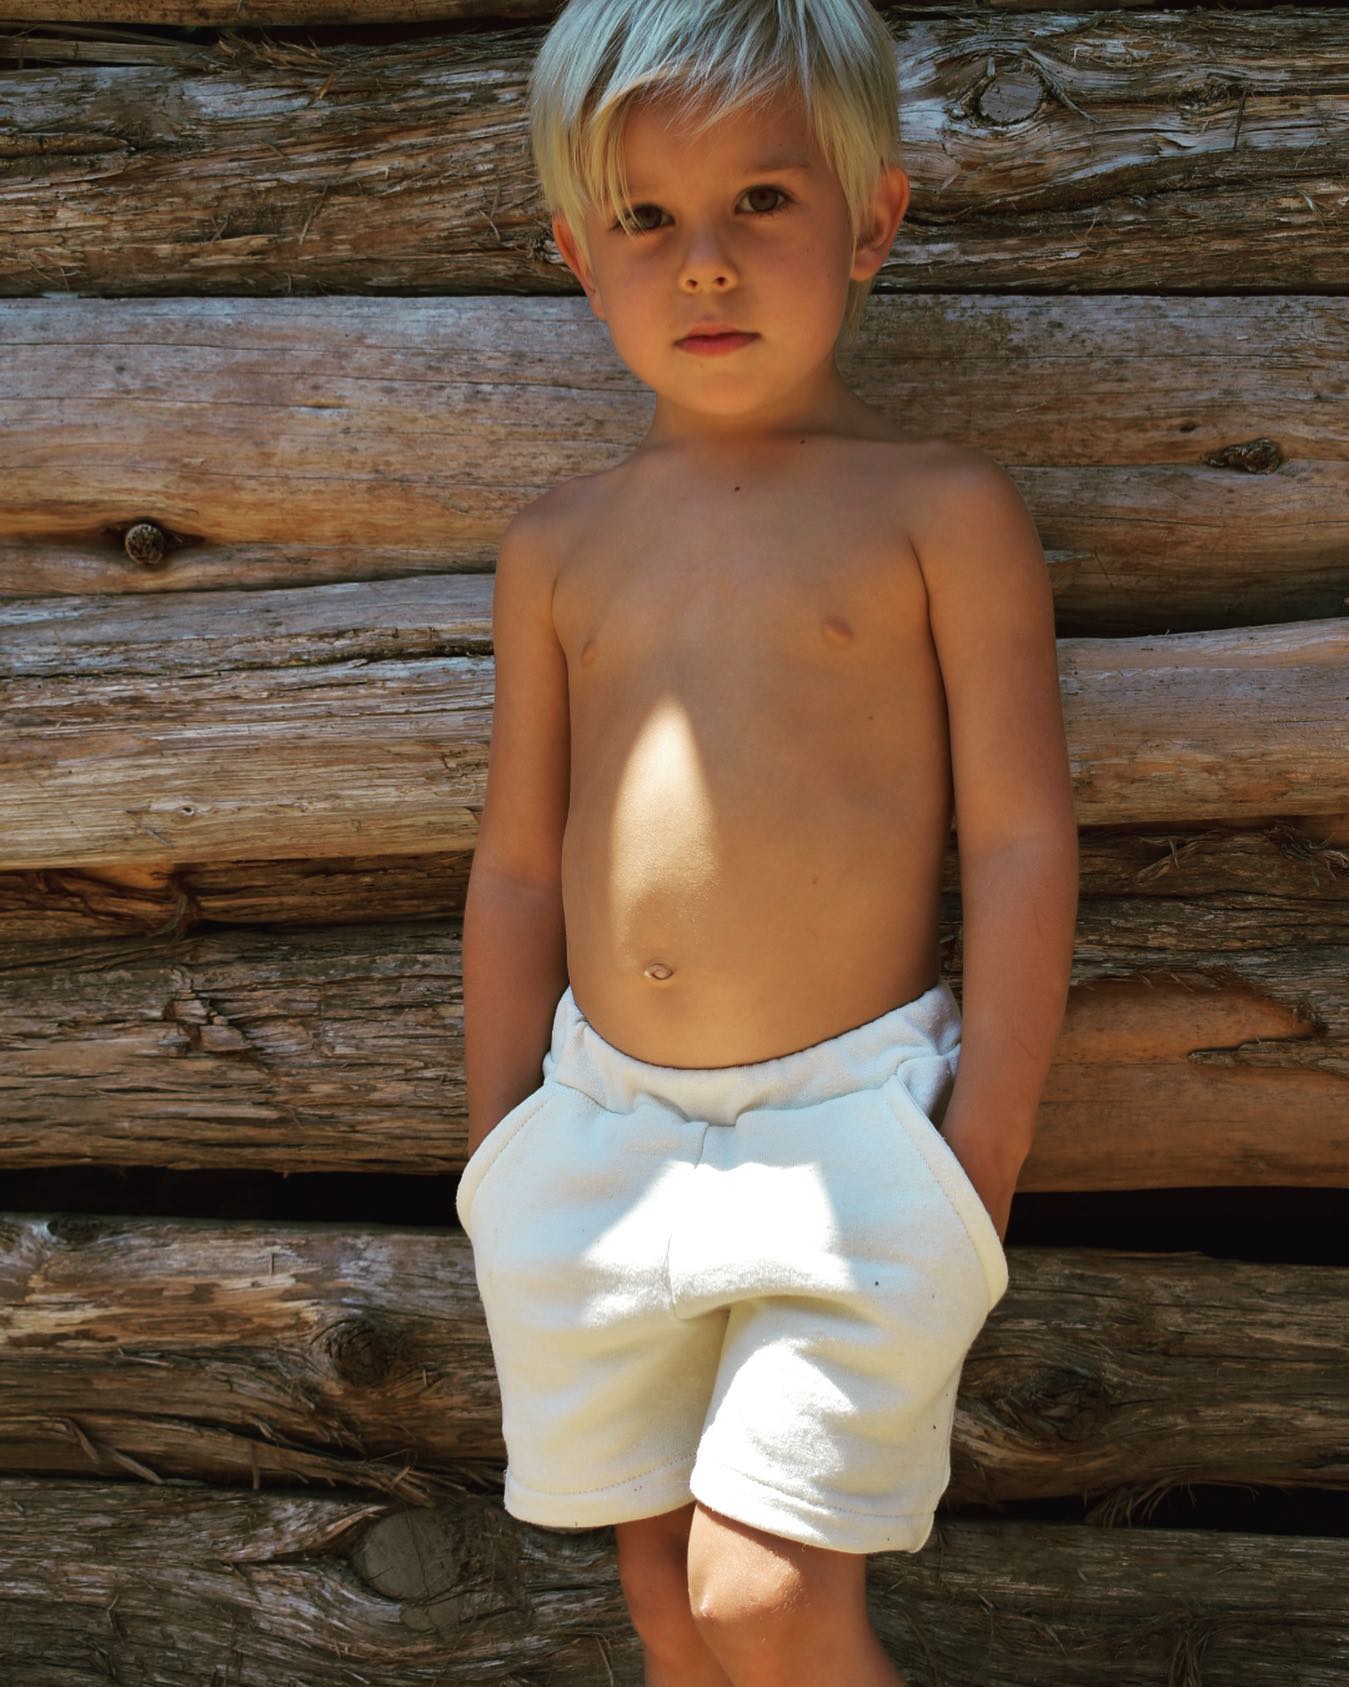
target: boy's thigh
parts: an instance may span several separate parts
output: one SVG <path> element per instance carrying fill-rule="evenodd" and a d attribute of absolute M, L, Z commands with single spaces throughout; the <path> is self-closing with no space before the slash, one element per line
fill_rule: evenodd
<path fill-rule="evenodd" d="M 631 1568 L 644 1565 L 652 1560 L 673 1559 L 682 1564 L 685 1560 L 691 1528 L 697 1503 L 692 1501 L 682 1506 L 653 1516 L 616 1523 L 614 1527 L 620 1571 L 625 1563 Z"/>
<path fill-rule="evenodd" d="M 687 1485 L 718 1364 L 728 1313 L 716 1307 L 697 1317 L 679 1317 L 670 1300 L 665 1265 L 671 1233 L 684 1204 L 704 1128 L 654 1104 L 629 1114 L 611 1113 L 583 1093 L 550 1080 L 479 1178 L 467 1209 L 478 1288 L 493 1351 L 507 1454 L 505 1505 L 515 1516 L 547 1526 L 582 1527 L 607 1524 L 622 1510 L 690 1504 Z"/>
<path fill-rule="evenodd" d="M 758 1531 L 761 1543 L 785 1556 L 799 1543 L 836 1555 L 919 1549 L 930 1531 L 936 1505 L 950 1478 L 949 1450 L 957 1391 L 965 1353 L 986 1310 L 987 1294 L 972 1269 L 964 1274 L 961 1294 L 947 1301 L 923 1270 L 887 1272 L 878 1259 L 867 1272 L 866 1287 L 813 1297 L 771 1295 L 732 1307 L 713 1394 L 690 1483 L 694 1497 L 712 1511 Z M 691 1563 L 705 1535 L 714 1551 L 712 1520 L 697 1516 L 691 1534 Z"/>

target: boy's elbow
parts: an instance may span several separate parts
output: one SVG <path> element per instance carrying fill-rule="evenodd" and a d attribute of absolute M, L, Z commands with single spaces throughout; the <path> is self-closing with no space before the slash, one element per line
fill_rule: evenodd
<path fill-rule="evenodd" d="M 536 894 L 560 897 L 562 888 L 560 870 L 546 870 L 530 865 L 497 863 L 480 857 L 476 852 L 470 865 L 469 890 L 500 888 Z"/>

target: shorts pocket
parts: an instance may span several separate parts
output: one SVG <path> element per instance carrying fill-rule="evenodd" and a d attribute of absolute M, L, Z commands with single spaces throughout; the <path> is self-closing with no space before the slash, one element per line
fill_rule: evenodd
<path fill-rule="evenodd" d="M 483 1183 L 498 1163 L 506 1147 L 516 1140 L 548 1099 L 550 1085 L 546 1078 L 537 1089 L 527 1095 L 504 1115 L 479 1143 L 468 1159 L 461 1174 L 455 1197 L 456 1212 L 465 1231 L 469 1231 L 468 1219 L 475 1196 Z"/>
<path fill-rule="evenodd" d="M 901 1076 L 895 1076 L 882 1089 L 894 1116 L 905 1126 L 932 1177 L 960 1221 L 984 1269 L 990 1297 L 990 1308 L 1001 1298 L 1009 1283 L 1007 1256 L 993 1219 L 955 1152 L 909 1090 Z"/>

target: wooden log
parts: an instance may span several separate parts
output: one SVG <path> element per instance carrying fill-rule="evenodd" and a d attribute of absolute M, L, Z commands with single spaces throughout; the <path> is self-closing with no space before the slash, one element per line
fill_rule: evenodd
<path fill-rule="evenodd" d="M 640 1649 L 621 1590 L 611 1529 L 565 1532 L 524 1527 L 492 1504 L 449 1494 L 424 1507 L 313 1493 L 253 1493 L 108 1482 L 57 1483 L 5 1478 L 0 1494 L 0 1673 L 25 1687 L 90 1680 L 149 1681 L 188 1687 L 216 1681 L 263 1687 L 423 1687 L 531 1680 L 555 1687 L 638 1687 L 643 1678 Z M 868 1562 L 868 1609 L 886 1651 L 916 1687 L 1097 1687 L 1106 1679 L 1127 1687 L 1203 1680 L 1205 1687 L 1340 1687 L 1349 1668 L 1349 1544 L 1342 1539 L 1159 1528 L 1119 1530 L 1072 1523 L 940 1519 L 919 1554 L 880 1553 Z"/>
<path fill-rule="evenodd" d="M 492 568 L 501 532 L 514 511 L 560 479 L 602 470 L 631 450 L 649 419 L 650 395 L 622 364 L 583 298 L 22 300 L 0 305 L 0 460 L 0 594 L 155 594 L 208 587 L 223 612 L 222 588 L 278 586 Z M 1170 632 L 1341 615 L 1349 588 L 1349 392 L 1339 374 L 1349 317 L 1343 298 L 1186 298 L 1013 298 L 925 295 L 873 300 L 858 347 L 840 361 L 859 392 L 910 435 L 954 438 L 985 448 L 1008 467 L 1034 514 L 1049 558 L 1060 632 L 1095 636 Z"/>
<path fill-rule="evenodd" d="M 212 1170 L 446 1176 L 463 1168 L 465 1133 L 460 923 L 422 919 L 299 930 L 237 930 L 119 942 L 12 943 L 0 956 L 0 1170 L 86 1165 Z M 1349 1009 L 1342 986 L 1349 959 L 1341 900 L 1339 943 L 1292 939 L 1286 947 L 1237 926 L 1228 949 L 1192 946 L 1211 920 L 1203 902 L 1124 903 L 1094 921 L 1090 902 L 1079 917 L 1079 941 L 1091 955 L 1074 984 L 1018 1189 L 1028 1191 L 1264 1186 L 1349 1188 Z M 959 963 L 943 962 L 944 974 L 960 994 Z"/>
<path fill-rule="evenodd" d="M 468 1242 L 462 1235 L 367 1226 L 0 1214 L 0 1470 L 54 1474 L 272 1483 L 324 1480 L 389 1493 L 394 1472 L 411 1461 L 416 1492 L 434 1470 L 501 1463 L 500 1398 Z M 1349 1365 L 1342 1330 L 1349 1269 L 1075 1248 L 1012 1247 L 1009 1287 L 964 1361 L 946 1505 L 1105 1495 L 1189 1483 L 1260 1483 L 1336 1490 L 1349 1487 Z"/>
<path fill-rule="evenodd" d="M 1204 907 L 1222 906 L 1221 928 L 1208 927 L 1206 943 L 1219 939 L 1244 980 L 1278 992 L 1311 990 L 1313 976 L 1297 970 L 1305 952 L 1344 942 L 1341 908 L 1349 895 L 1349 821 L 1348 814 L 1293 818 L 1245 829 L 1084 827 L 1079 830 L 1079 880 L 1082 893 L 1077 964 L 1082 980 L 1130 976 L 1161 960 L 1173 969 L 1205 965 L 1192 940 Z M 184 937 L 206 925 L 283 928 L 419 918 L 438 921 L 462 914 L 472 852 L 330 857 L 319 863 L 292 858 L 77 869 L 34 869 L 0 873 L 0 964 L 28 959 L 39 969 L 62 958 L 59 950 L 40 956 L 27 946 L 76 939 Z M 958 930 L 959 859 L 953 840 L 942 858 L 941 891 L 949 903 L 942 951 L 949 961 Z M 1276 971 L 1265 948 L 1280 950 Z"/>
<path fill-rule="evenodd" d="M 0 1119 L 0 1169 L 71 1165 L 445 1174 L 462 1167 L 465 1124 L 459 931 L 469 854 L 447 857 L 229 863 L 136 873 L 49 870 L 0 875 Z M 1349 1159 L 1346 899 L 1349 888 L 1336 826 L 1239 833 L 1084 831 L 1073 990 L 1019 1187 L 1022 1191 L 1205 1186 L 1342 1187 Z M 943 867 L 942 972 L 961 994 L 959 859 L 950 847 Z"/>
<path fill-rule="evenodd" d="M 63 962 L 62 944 L 98 938 L 181 938 L 207 925 L 285 927 L 358 924 L 416 919 L 431 923 L 462 917 L 472 859 L 470 850 L 446 854 L 334 857 L 317 862 L 300 858 L 253 862 L 226 861 L 167 866 L 151 863 L 138 867 L 89 870 L 56 868 L 0 873 L 0 963 L 25 961 L 38 969 Z"/>
<path fill-rule="evenodd" d="M 0 601 L 0 637 L 10 677 L 0 713 L 0 868 L 133 866 L 191 861 L 472 849 L 486 780 L 493 694 L 492 660 L 474 653 L 489 625 L 488 580 L 439 577 L 274 592 L 174 594 L 110 604 L 96 598 Z M 1081 824 L 1257 819 L 1342 813 L 1349 805 L 1343 744 L 1343 682 L 1349 618 L 1158 637 L 1059 640 L 1059 667 L 1076 811 Z M 258 633 L 232 647 L 229 634 L 242 616 Z M 478 616 L 477 646 L 464 627 L 472 612 Z"/>
<path fill-rule="evenodd" d="M 90 56 L 94 46 L 98 62 L 156 62 L 156 51 L 163 50 L 165 63 L 187 57 L 193 42 L 176 42 L 172 37 L 144 39 L 124 36 L 115 25 L 214 28 L 229 45 L 264 26 L 274 31 L 303 27 L 332 31 L 362 27 L 361 41 L 402 40 L 405 32 L 458 22 L 535 19 L 547 24 L 557 12 L 557 0 L 249 0 L 245 22 L 237 0 L 8 0 L 6 18 L 58 24 L 61 32 L 46 35 L 39 26 L 18 38 L 34 58 L 76 61 Z M 909 15 L 950 13 L 950 0 L 912 0 L 900 12 L 880 5 L 893 30 Z M 1038 0 L 987 0 L 980 18 L 1044 9 Z M 1151 0 L 1104 0 L 1092 10 L 1102 12 L 1144 8 Z M 1243 0 L 1252 11 L 1264 0 Z"/>
<path fill-rule="evenodd" d="M 176 65 L 154 39 L 138 67 L 119 42 L 113 65 L 37 67 L 10 76 L 24 119 L 6 138 L 7 190 L 0 207 L 0 291 L 134 294 L 344 291 L 538 291 L 576 286 L 548 238 L 527 149 L 524 102 L 527 74 L 552 9 L 537 3 L 538 23 L 389 41 L 292 45 L 232 32 L 220 41 L 183 43 Z M 1019 14 L 971 6 L 931 14 L 892 12 L 904 162 L 914 183 L 914 205 L 878 281 L 884 287 L 1229 293 L 1235 275 L 1247 290 L 1341 289 L 1349 22 L 1334 8 L 1264 11 Z M 156 11 L 197 24 L 239 22 L 235 0 L 183 0 L 127 10 L 126 0 L 11 0 L 10 17 L 149 20 Z M 247 22 L 353 18 L 351 5 L 249 0 Z M 463 17 L 464 5 L 375 1 L 362 21 Z M 519 0 L 504 0 L 491 21 L 524 17 Z"/>

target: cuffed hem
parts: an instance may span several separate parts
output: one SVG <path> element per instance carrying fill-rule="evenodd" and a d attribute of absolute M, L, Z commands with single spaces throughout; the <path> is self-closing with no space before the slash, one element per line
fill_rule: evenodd
<path fill-rule="evenodd" d="M 514 1478 L 508 1464 L 505 1476 L 503 1503 L 508 1513 L 520 1520 L 552 1528 L 591 1528 L 640 1519 L 689 1504 L 692 1498 L 688 1480 L 696 1459 L 691 1455 L 671 1465 L 663 1466 L 630 1480 L 579 1493 L 560 1493 L 528 1487 Z"/>
<path fill-rule="evenodd" d="M 691 1493 L 703 1504 L 741 1522 L 801 1543 L 857 1554 L 890 1551 L 916 1552 L 925 1544 L 934 1526 L 934 1511 L 897 1515 L 875 1514 L 837 1509 L 768 1487 L 747 1475 L 720 1467 L 696 1466 L 690 1480 Z"/>

